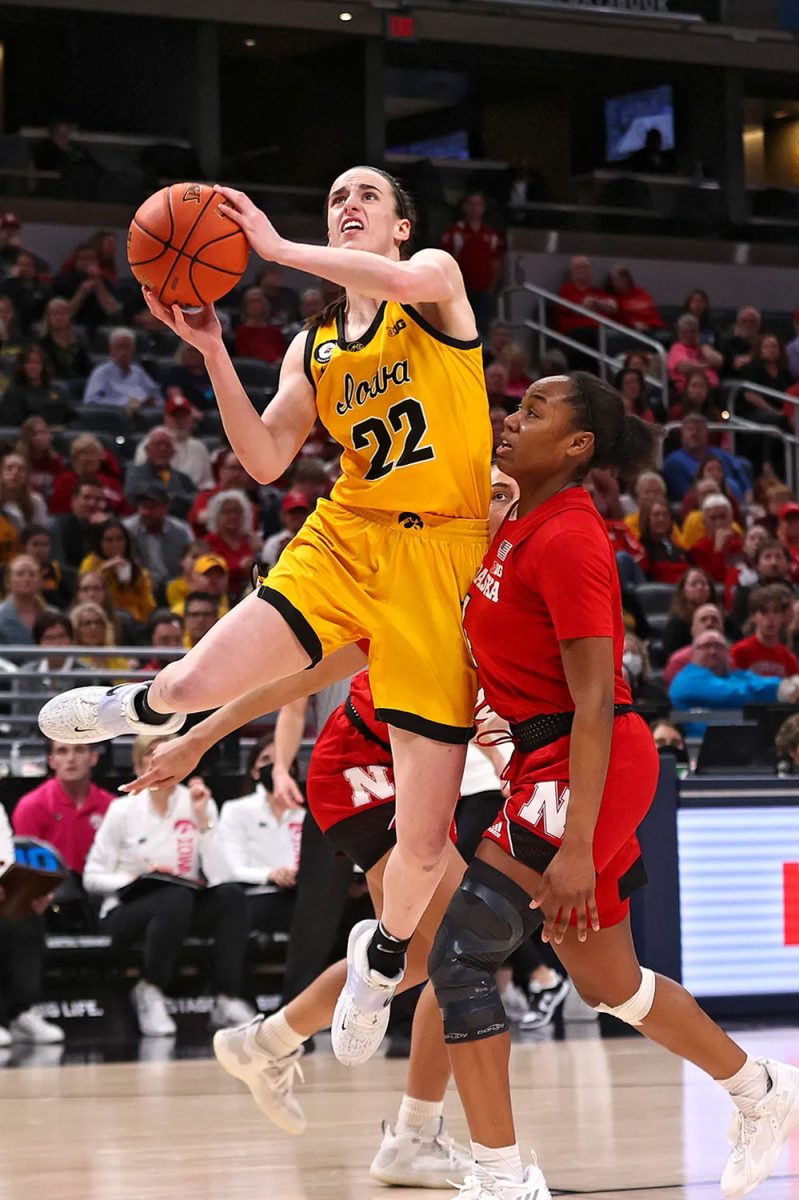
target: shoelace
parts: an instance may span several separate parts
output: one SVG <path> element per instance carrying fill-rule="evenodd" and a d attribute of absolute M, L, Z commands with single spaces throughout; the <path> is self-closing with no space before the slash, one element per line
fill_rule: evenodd
<path fill-rule="evenodd" d="M 447 1156 L 449 1166 L 457 1166 L 458 1156 L 463 1157 L 470 1158 L 470 1153 L 465 1147 L 455 1142 L 453 1137 L 446 1135 L 436 1135 L 433 1139 L 433 1143 L 444 1151 Z"/>
<path fill-rule="evenodd" d="M 287 1062 L 283 1060 L 276 1060 L 275 1064 L 267 1069 L 267 1073 L 276 1092 L 283 1098 L 293 1088 L 295 1074 L 300 1082 L 304 1083 L 304 1074 L 298 1057 L 292 1058 Z"/>
<path fill-rule="evenodd" d="M 737 1162 L 741 1159 L 753 1140 L 757 1130 L 757 1119 L 738 1111 L 735 1115 L 727 1137 L 733 1144 L 732 1156 Z"/>

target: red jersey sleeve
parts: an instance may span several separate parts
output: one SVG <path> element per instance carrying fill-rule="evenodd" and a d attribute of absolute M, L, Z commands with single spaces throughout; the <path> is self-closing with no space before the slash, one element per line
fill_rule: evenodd
<path fill-rule="evenodd" d="M 564 533 L 555 528 L 549 536 L 536 540 L 535 551 L 517 565 L 520 575 L 534 583 L 547 606 L 558 641 L 591 637 L 614 637 L 613 615 L 615 602 L 613 585 L 615 566 L 610 546 L 603 532 L 590 517 L 588 522 L 580 521 L 580 528 L 572 528 Z"/>

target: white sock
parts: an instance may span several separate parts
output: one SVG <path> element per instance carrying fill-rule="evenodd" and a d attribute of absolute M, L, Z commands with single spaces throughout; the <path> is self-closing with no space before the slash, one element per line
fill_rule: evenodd
<path fill-rule="evenodd" d="M 397 1120 L 396 1128 L 397 1132 L 404 1131 L 419 1133 L 427 1122 L 434 1118 L 440 1118 L 443 1114 L 443 1101 L 436 1102 L 420 1100 L 405 1094 L 402 1099 Z"/>
<path fill-rule="evenodd" d="M 492 1180 L 501 1178 L 516 1183 L 523 1183 L 524 1172 L 518 1144 L 500 1148 L 489 1148 L 472 1141 L 471 1148 L 478 1178 L 482 1172 Z"/>
<path fill-rule="evenodd" d="M 261 1022 L 255 1034 L 255 1040 L 258 1045 L 278 1058 L 286 1057 L 298 1049 L 306 1039 L 303 1035 L 298 1034 L 289 1024 L 285 1015 L 285 1007 Z"/>
<path fill-rule="evenodd" d="M 745 1062 L 738 1072 L 728 1079 L 717 1081 L 729 1094 L 740 1111 L 750 1115 L 767 1094 L 771 1087 L 771 1079 L 765 1067 L 759 1062 L 748 1056 Z"/>

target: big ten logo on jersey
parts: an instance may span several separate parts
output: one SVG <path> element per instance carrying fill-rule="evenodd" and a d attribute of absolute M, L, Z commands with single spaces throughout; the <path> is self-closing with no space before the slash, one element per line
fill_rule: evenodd
<path fill-rule="evenodd" d="M 353 806 L 359 808 L 374 802 L 383 803 L 393 800 L 395 796 L 393 776 L 389 767 L 384 766 L 351 767 L 343 772 L 345 778 L 351 789 Z"/>
<path fill-rule="evenodd" d="M 200 185 L 190 185 L 185 191 L 182 198 L 182 202 L 187 203 L 195 203 L 199 205 L 201 203 L 202 193 Z"/>
<path fill-rule="evenodd" d="M 399 319 L 393 326 L 387 327 L 386 333 L 390 337 L 395 337 L 403 330 L 407 327 L 407 325 L 404 319 Z"/>
<path fill-rule="evenodd" d="M 533 828 L 540 827 L 548 837 L 562 839 L 564 835 L 570 794 L 568 785 L 552 781 L 537 783 L 531 797 L 518 811 L 518 817 Z"/>

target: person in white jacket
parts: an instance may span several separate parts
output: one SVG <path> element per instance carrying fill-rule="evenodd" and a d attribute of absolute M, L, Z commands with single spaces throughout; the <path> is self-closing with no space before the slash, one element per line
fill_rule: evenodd
<path fill-rule="evenodd" d="M 217 995 L 210 1021 L 216 1027 L 236 1026 L 255 1017 L 254 1011 L 239 997 L 249 924 L 246 898 L 241 888 L 230 882 L 231 873 L 219 833 L 217 807 L 202 779 L 195 777 L 186 785 L 118 797 L 110 807 L 86 862 L 83 880 L 86 891 L 103 897 L 100 927 L 109 933 L 115 948 L 143 940 L 142 974 L 131 995 L 142 1035 L 166 1037 L 175 1033 L 175 1024 L 168 1012 L 165 999 L 181 945 L 191 931 L 212 938 L 211 967 Z M 207 884 L 198 889 L 166 882 L 153 885 L 132 898 L 118 893 L 136 879 L 155 873 Z M 133 756 L 137 773 L 146 766 L 156 746 L 167 739 L 140 737 L 134 741 Z"/>
<path fill-rule="evenodd" d="M 251 927 L 267 932 L 288 931 L 293 909 L 303 823 L 305 810 L 283 795 L 274 795 L 272 777 L 274 759 L 273 738 L 271 733 L 261 738 L 251 750 L 247 765 L 247 773 L 255 782 L 255 790 L 242 798 L 225 802 L 220 817 L 220 833 L 232 880 L 244 885 L 247 893 Z"/>

